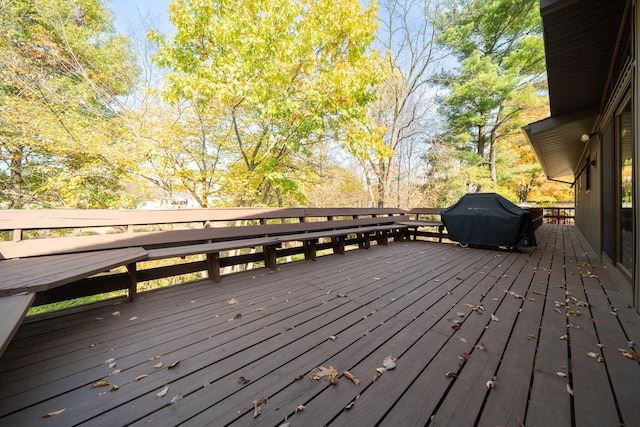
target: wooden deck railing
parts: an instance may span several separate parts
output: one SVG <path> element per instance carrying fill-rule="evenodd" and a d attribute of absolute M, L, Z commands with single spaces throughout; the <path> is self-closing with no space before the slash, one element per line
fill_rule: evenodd
<path fill-rule="evenodd" d="M 549 207 L 544 207 L 544 222 L 550 224 L 575 225 L 575 207 L 569 207 L 551 206 Z"/>

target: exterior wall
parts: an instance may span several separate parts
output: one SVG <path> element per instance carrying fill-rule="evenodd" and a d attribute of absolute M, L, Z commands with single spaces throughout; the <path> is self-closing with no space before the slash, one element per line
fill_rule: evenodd
<path fill-rule="evenodd" d="M 588 160 L 590 162 L 595 161 L 595 165 L 590 164 L 586 166 L 582 174 L 577 178 L 575 191 L 576 197 L 576 216 L 575 221 L 577 226 L 596 254 L 600 254 L 602 250 L 601 244 L 602 240 L 601 225 L 602 217 L 601 213 L 602 191 L 602 168 L 600 168 L 598 163 L 601 158 L 601 145 L 599 137 L 592 137 L 581 161 L 583 167 Z"/>

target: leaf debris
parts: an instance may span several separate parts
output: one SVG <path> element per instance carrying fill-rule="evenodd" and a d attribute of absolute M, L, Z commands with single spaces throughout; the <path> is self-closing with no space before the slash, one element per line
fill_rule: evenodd
<path fill-rule="evenodd" d="M 360 385 L 360 380 L 356 377 L 350 372 L 345 370 L 343 374 L 349 379 L 356 385 Z"/>
<path fill-rule="evenodd" d="M 50 412 L 42 416 L 42 418 L 47 419 L 45 418 L 50 418 L 54 416 L 58 415 L 62 413 L 67 409 L 65 408 L 59 410 Z"/>
<path fill-rule="evenodd" d="M 169 385 L 166 385 L 158 394 L 157 392 L 157 397 L 162 398 L 160 397 L 164 397 L 167 394 L 169 389 Z"/>

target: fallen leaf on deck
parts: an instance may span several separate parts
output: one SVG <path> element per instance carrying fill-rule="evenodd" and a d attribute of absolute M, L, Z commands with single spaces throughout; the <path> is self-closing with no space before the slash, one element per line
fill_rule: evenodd
<path fill-rule="evenodd" d="M 172 404 L 182 399 L 184 397 L 180 394 L 178 394 L 174 396 L 170 402 Z"/>
<path fill-rule="evenodd" d="M 465 314 L 461 312 L 458 312 L 456 313 L 458 317 L 465 317 Z"/>
<path fill-rule="evenodd" d="M 63 408 L 63 409 L 51 412 L 48 413 L 42 416 L 42 418 L 50 418 L 54 416 L 58 415 L 62 413 L 67 409 L 65 408 Z"/>
<path fill-rule="evenodd" d="M 461 325 L 459 324 L 455 324 L 450 327 L 455 330 L 456 330 L 460 329 Z"/>
<path fill-rule="evenodd" d="M 569 394 L 573 396 L 574 394 L 574 393 L 570 385 L 570 384 L 567 383 L 566 385 L 566 389 Z"/>
<path fill-rule="evenodd" d="M 475 344 L 474 348 L 482 351 L 486 351 L 486 348 L 483 343 L 481 343 L 476 345 Z"/>
<path fill-rule="evenodd" d="M 153 366 L 155 369 L 159 369 L 163 367 L 164 365 L 164 363 L 162 362 L 160 362 L 158 363 Z"/>
<path fill-rule="evenodd" d="M 305 408 L 305 406 L 303 405 L 298 405 L 296 408 L 294 413 L 302 412 Z"/>
<path fill-rule="evenodd" d="M 110 390 L 111 391 L 117 391 L 120 387 L 114 384 L 112 384 L 112 386 Z"/>
<path fill-rule="evenodd" d="M 521 299 L 525 298 L 523 296 L 516 293 L 512 291 L 505 290 L 505 292 L 510 294 L 513 298 L 517 299 Z"/>
<path fill-rule="evenodd" d="M 335 368 L 331 366 L 328 368 L 321 366 L 311 371 L 309 375 L 311 379 L 315 380 L 319 380 L 323 377 L 327 377 L 331 380 L 332 376 L 333 377 L 337 378 L 338 372 Z"/>
<path fill-rule="evenodd" d="M 622 355 L 628 358 L 635 360 L 636 362 L 640 362 L 640 355 L 634 351 L 633 350 L 625 349 L 618 349 L 618 351 L 622 353 Z"/>
<path fill-rule="evenodd" d="M 115 368 L 117 365 L 117 363 L 116 362 L 113 362 L 108 365 L 110 369 L 111 368 Z"/>
<path fill-rule="evenodd" d="M 493 314 L 491 314 L 491 320 L 494 321 L 498 322 L 499 320 L 499 318 Z"/>
<path fill-rule="evenodd" d="M 131 321 L 136 320 L 139 318 L 135 316 L 133 318 L 132 316 L 129 320 Z"/>
<path fill-rule="evenodd" d="M 261 406 L 267 402 L 267 397 L 266 397 L 261 394 L 258 400 L 255 400 L 252 402 L 254 406 L 254 418 L 256 418 L 261 412 Z"/>
<path fill-rule="evenodd" d="M 394 358 L 390 355 L 386 357 L 383 362 L 383 366 L 387 371 L 390 370 L 395 369 L 396 365 L 397 358 Z"/>
<path fill-rule="evenodd" d="M 92 388 L 108 386 L 112 384 L 111 383 L 105 380 L 101 380 L 97 382 L 92 384 L 91 385 Z"/>
<path fill-rule="evenodd" d="M 537 291 L 532 291 L 532 293 L 537 295 L 546 296 L 546 293 Z"/>
<path fill-rule="evenodd" d="M 358 394 L 350 403 L 345 406 L 345 409 L 351 409 L 354 405 L 357 399 L 358 400 L 360 396 L 360 394 Z"/>
<path fill-rule="evenodd" d="M 589 303 L 585 301 L 577 301 L 576 304 L 577 306 L 584 307 L 589 307 Z"/>
<path fill-rule="evenodd" d="M 232 298 L 226 302 L 230 305 L 236 304 L 239 302 L 234 298 Z"/>
<path fill-rule="evenodd" d="M 490 380 L 485 383 L 487 384 L 485 384 L 488 389 L 492 389 L 496 387 L 496 378 L 495 376 Z"/>
<path fill-rule="evenodd" d="M 338 292 L 337 297 L 344 298 L 346 298 L 348 295 L 347 294 L 339 293 Z"/>
<path fill-rule="evenodd" d="M 568 340 L 569 338 L 569 336 L 567 335 L 562 335 L 560 338 L 560 340 Z"/>
<path fill-rule="evenodd" d="M 258 307 L 254 310 L 257 312 L 260 312 L 264 310 L 266 308 L 264 307 Z"/>
<path fill-rule="evenodd" d="M 604 361 L 604 357 L 600 356 L 599 357 L 598 355 L 597 360 L 599 363 L 603 363 Z"/>
<path fill-rule="evenodd" d="M 337 336 L 333 335 L 331 336 L 329 336 L 329 340 L 334 341 L 337 339 Z"/>
<path fill-rule="evenodd" d="M 176 367 L 180 362 L 180 360 L 177 360 L 171 364 L 166 368 L 171 369 L 172 369 Z"/>
<path fill-rule="evenodd" d="M 243 376 L 242 376 L 238 378 L 238 383 L 243 385 L 247 384 L 251 381 L 250 379 Z"/>
<path fill-rule="evenodd" d="M 149 375 L 147 374 L 142 374 L 135 378 L 135 381 L 138 381 L 143 379 L 147 377 Z"/>
<path fill-rule="evenodd" d="M 115 360 L 114 358 L 110 358 L 104 361 L 106 362 L 103 363 L 109 364 L 114 362 Z"/>
<path fill-rule="evenodd" d="M 563 377 L 567 377 L 567 374 L 562 372 L 557 372 L 557 374 L 556 372 L 557 376 L 565 378 Z"/>
<path fill-rule="evenodd" d="M 162 389 L 158 394 L 157 392 L 157 397 L 162 398 L 160 397 L 164 397 L 167 394 L 169 389 L 169 385 L 166 386 L 166 387 Z"/>
<path fill-rule="evenodd" d="M 577 310 L 570 310 L 566 312 L 568 316 L 571 315 L 578 317 L 582 315 L 581 311 Z"/>
<path fill-rule="evenodd" d="M 593 352 L 588 352 L 587 355 L 588 356 L 592 358 L 597 358 L 598 356 L 599 355 Z"/>
<path fill-rule="evenodd" d="M 348 371 L 344 371 L 344 375 L 349 379 L 356 385 L 359 385 L 361 381 L 350 372 Z"/>
<path fill-rule="evenodd" d="M 464 360 L 466 361 L 470 360 L 470 355 L 468 353 L 464 352 L 458 357 L 460 360 Z"/>
<path fill-rule="evenodd" d="M 466 343 L 470 342 L 467 340 L 469 339 L 467 339 L 463 337 L 458 336 L 458 338 L 461 342 Z"/>
<path fill-rule="evenodd" d="M 241 318 L 242 314 L 241 316 L 241 313 L 239 313 L 235 315 L 234 318 L 234 319 L 238 319 Z"/>
<path fill-rule="evenodd" d="M 120 312 L 118 311 L 114 312 L 113 311 L 112 316 L 116 317 L 119 316 L 120 316 Z"/>
<path fill-rule="evenodd" d="M 457 373 L 453 371 L 450 371 L 445 374 L 445 378 L 457 378 L 458 376 L 458 374 Z"/>
<path fill-rule="evenodd" d="M 376 368 L 376 375 L 374 377 L 373 381 L 375 382 L 380 376 L 386 372 L 386 369 L 384 368 Z"/>
<path fill-rule="evenodd" d="M 150 361 L 151 361 L 161 358 L 161 356 L 157 355 L 155 356 L 154 356 L 148 359 Z"/>
<path fill-rule="evenodd" d="M 527 334 L 527 338 L 528 340 L 532 340 L 537 339 L 537 336 L 536 336 L 532 334 Z"/>
<path fill-rule="evenodd" d="M 304 377 L 304 375 L 300 375 L 296 377 L 295 376 L 294 381 L 298 381 L 303 379 Z"/>
<path fill-rule="evenodd" d="M 113 371 L 112 372 L 109 376 L 113 376 L 118 374 L 121 373 L 121 370 L 118 369 Z"/>

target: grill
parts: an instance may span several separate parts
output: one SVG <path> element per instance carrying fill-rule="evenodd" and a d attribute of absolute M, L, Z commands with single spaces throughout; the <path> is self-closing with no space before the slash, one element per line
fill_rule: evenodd
<path fill-rule="evenodd" d="M 525 247 L 533 247 L 537 246 L 530 213 L 497 194 L 493 193 L 471 193 L 460 198 L 458 202 L 441 212 L 441 218 L 446 228 L 450 240 L 459 242 L 462 246 L 473 245 L 514 248 Z"/>

